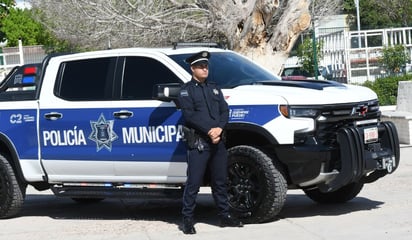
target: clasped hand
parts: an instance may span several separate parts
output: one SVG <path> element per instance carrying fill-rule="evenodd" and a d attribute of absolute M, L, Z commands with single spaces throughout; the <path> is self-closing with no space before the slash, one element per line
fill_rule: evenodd
<path fill-rule="evenodd" d="M 219 143 L 219 142 L 221 138 L 220 135 L 221 137 L 222 129 L 219 127 L 214 127 L 216 128 L 211 128 L 208 133 L 208 135 L 210 138 L 213 144 L 215 144 Z"/>

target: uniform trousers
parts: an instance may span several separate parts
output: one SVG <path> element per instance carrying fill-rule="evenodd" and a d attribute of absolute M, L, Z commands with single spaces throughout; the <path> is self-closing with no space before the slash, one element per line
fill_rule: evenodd
<path fill-rule="evenodd" d="M 217 144 L 207 143 L 203 151 L 200 151 L 196 149 L 188 150 L 188 158 L 187 179 L 183 197 L 183 204 L 182 213 L 183 217 L 187 217 L 192 218 L 194 214 L 194 210 L 196 205 L 196 199 L 201 185 L 202 185 L 205 172 L 208 167 L 211 174 L 211 183 L 212 195 L 218 210 L 218 214 L 220 217 L 224 217 L 228 216 L 229 212 L 227 189 L 227 158 L 228 154 L 224 143 L 220 142 Z"/>

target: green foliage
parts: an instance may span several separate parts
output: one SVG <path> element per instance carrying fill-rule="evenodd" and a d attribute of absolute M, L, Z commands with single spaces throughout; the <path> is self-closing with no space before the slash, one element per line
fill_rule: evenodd
<path fill-rule="evenodd" d="M 21 38 L 23 45 L 44 45 L 46 50 L 48 53 L 65 51 L 68 47 L 68 45 L 65 41 L 61 41 L 57 39 L 38 22 L 32 18 L 32 14 L 31 10 L 25 9 L 11 8 L 6 18 L 3 19 L 1 23 L 0 31 L 4 33 L 7 39 L 7 46 L 18 46 L 18 40 Z"/>
<path fill-rule="evenodd" d="M 402 76 L 392 76 L 383 78 L 379 78 L 374 81 L 375 82 L 369 81 L 367 81 L 363 84 L 362 85 L 371 89 L 377 93 L 379 101 L 381 106 L 388 105 L 396 105 L 397 98 L 398 82 L 401 81 L 411 81 L 412 79 L 412 75 L 404 75 Z"/>
<path fill-rule="evenodd" d="M 7 46 L 15 46 L 18 44 L 18 40 L 21 39 L 24 45 L 37 45 L 42 42 L 43 34 L 43 30 L 42 26 L 31 18 L 29 10 L 24 10 L 15 8 L 11 8 L 8 15 L 2 22 L 1 31 L 6 35 L 7 39 Z"/>
<path fill-rule="evenodd" d="M 3 19 L 7 17 L 11 8 L 15 6 L 15 1 L 13 0 L 0 0 L 0 27 L 1 29 Z M 5 33 L 3 33 L 0 29 L 0 40 L 1 42 L 5 41 L 5 37 L 6 37 Z"/>
<path fill-rule="evenodd" d="M 406 27 L 412 25 L 412 0 L 359 0 L 360 25 L 362 29 L 375 29 L 393 27 Z M 351 29 L 356 29 L 356 8 L 354 0 L 343 0 L 343 9 L 344 13 L 352 15 L 349 21 L 350 22 Z"/>
<path fill-rule="evenodd" d="M 397 45 L 389 47 L 384 47 L 382 50 L 382 57 L 379 58 L 379 63 L 387 70 L 389 74 L 395 74 L 401 72 L 402 66 L 404 66 L 410 59 L 409 55 L 408 55 L 404 46 L 402 45 Z"/>
<path fill-rule="evenodd" d="M 0 0 L 0 18 L 2 18 L 6 16 L 7 16 L 9 9 L 15 6 L 15 0 Z"/>
<path fill-rule="evenodd" d="M 303 43 L 299 45 L 297 51 L 297 55 L 299 59 L 300 64 L 302 64 L 302 68 L 307 71 L 312 75 L 314 75 L 314 66 L 315 64 L 313 46 L 313 42 L 311 38 L 308 37 L 304 39 Z M 323 42 L 317 40 L 316 45 L 317 59 L 317 63 L 319 66 L 320 61 L 323 57 L 321 49 L 323 48 Z"/>

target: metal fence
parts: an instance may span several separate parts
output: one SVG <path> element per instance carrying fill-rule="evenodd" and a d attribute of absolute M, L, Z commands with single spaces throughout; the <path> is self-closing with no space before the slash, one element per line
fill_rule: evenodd
<path fill-rule="evenodd" d="M 341 80 L 353 84 L 361 84 L 368 80 L 373 81 L 380 77 L 385 76 L 385 69 L 379 63 L 379 59 L 382 55 L 382 48 L 390 46 L 403 45 L 407 50 L 410 57 L 412 53 L 412 27 L 407 27 L 403 28 L 394 28 L 358 31 L 349 31 L 346 29 L 323 29 L 319 29 L 317 33 L 317 40 L 323 42 L 323 50 L 322 48 L 323 57 L 321 61 L 322 66 L 333 66 L 332 72 L 340 72 Z M 410 71 L 411 62 L 407 62 L 404 71 Z"/>
<path fill-rule="evenodd" d="M 0 82 L 14 66 L 18 66 L 23 64 L 34 63 L 38 63 L 42 61 L 46 55 L 45 50 L 44 52 L 43 46 L 39 45 L 35 46 L 22 46 L 22 42 L 20 40 L 17 47 L 5 47 L 1 48 L 0 57 Z"/>

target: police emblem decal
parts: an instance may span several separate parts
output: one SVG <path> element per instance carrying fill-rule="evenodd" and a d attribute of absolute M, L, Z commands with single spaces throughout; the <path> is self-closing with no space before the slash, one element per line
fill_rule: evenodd
<path fill-rule="evenodd" d="M 107 121 L 102 113 L 97 121 L 90 121 L 92 132 L 89 136 L 89 139 L 95 142 L 96 144 L 96 152 L 98 152 L 103 148 L 105 148 L 110 151 L 112 150 L 112 142 L 116 140 L 118 136 L 113 130 L 114 120 L 111 120 Z"/>

